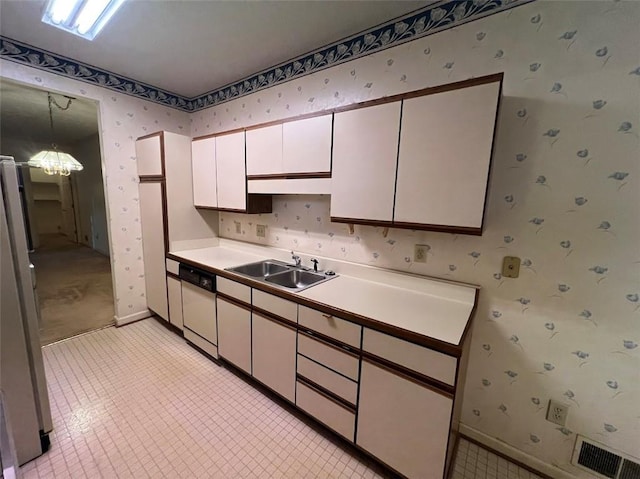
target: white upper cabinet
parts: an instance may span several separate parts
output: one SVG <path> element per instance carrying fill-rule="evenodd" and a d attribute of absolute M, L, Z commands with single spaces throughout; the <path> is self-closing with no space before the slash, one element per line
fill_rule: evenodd
<path fill-rule="evenodd" d="M 494 133 L 500 89 L 500 81 L 488 83 L 405 100 L 403 105 L 394 218 L 394 223 L 410 223 L 467 229 L 471 232 L 481 232 Z"/>
<path fill-rule="evenodd" d="M 216 137 L 210 137 L 201 139 L 193 140 L 191 145 L 192 151 L 193 193 L 193 199 L 195 207 L 205 207 L 214 208 L 218 207 L 217 196 L 216 146 Z"/>
<path fill-rule="evenodd" d="M 397 160 L 401 101 L 336 113 L 334 117 L 331 213 L 331 218 L 356 219 L 391 222 L 393 217 L 393 209 Z"/>
<path fill-rule="evenodd" d="M 282 156 L 283 146 L 283 139 L 282 134 L 283 128 L 282 124 L 279 124 L 270 126 L 252 129 L 246 131 L 246 150 L 247 172 L 247 176 L 258 175 L 268 175 L 281 174 L 283 171 Z"/>
<path fill-rule="evenodd" d="M 247 206 L 246 202 L 247 198 L 245 164 L 245 133 L 243 131 L 222 135 L 216 137 L 216 154 L 217 192 L 218 208 L 245 211 Z"/>
<path fill-rule="evenodd" d="M 135 146 L 136 150 L 137 166 L 139 176 L 164 176 L 162 164 L 163 161 L 161 145 L 162 139 L 162 134 L 159 133 L 149 137 L 137 140 Z"/>
<path fill-rule="evenodd" d="M 332 126 L 333 116 L 329 114 L 305 119 L 287 122 L 283 124 L 283 140 L 282 144 L 283 166 L 283 173 L 331 173 Z"/>

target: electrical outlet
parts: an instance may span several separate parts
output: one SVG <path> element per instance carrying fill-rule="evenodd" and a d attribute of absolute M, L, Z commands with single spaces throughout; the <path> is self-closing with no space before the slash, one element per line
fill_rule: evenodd
<path fill-rule="evenodd" d="M 241 234 L 241 223 L 237 221 L 234 221 L 235 226 L 235 230 L 236 234 Z"/>
<path fill-rule="evenodd" d="M 258 224 L 256 226 L 256 233 L 257 237 L 262 237 L 263 239 L 266 235 L 266 225 L 262 225 Z"/>
<path fill-rule="evenodd" d="M 414 249 L 414 262 L 419 263 L 426 263 L 427 261 L 427 253 L 429 249 L 430 248 L 426 245 L 415 244 Z"/>
<path fill-rule="evenodd" d="M 554 400 L 550 400 L 547 412 L 546 419 L 551 422 L 561 426 L 565 426 L 568 414 L 569 406 L 565 405 Z"/>
<path fill-rule="evenodd" d="M 519 272 L 521 261 L 520 257 L 510 256 L 505 256 L 503 261 L 502 272 L 502 276 L 510 278 L 516 278 L 519 276 Z"/>

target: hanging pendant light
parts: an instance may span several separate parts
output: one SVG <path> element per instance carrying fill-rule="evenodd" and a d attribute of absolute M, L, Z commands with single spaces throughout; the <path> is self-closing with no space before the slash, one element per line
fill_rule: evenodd
<path fill-rule="evenodd" d="M 44 150 L 31 157 L 27 163 L 31 167 L 41 168 L 46 174 L 51 175 L 69 176 L 72 171 L 81 171 L 84 166 L 69 154 L 59 151 L 54 141 L 54 133 L 52 109 L 52 104 L 55 104 L 58 109 L 65 111 L 71 106 L 72 99 L 67 97 L 68 101 L 65 107 L 60 106 L 52 97 L 48 92 L 48 101 L 52 146 L 52 150 Z"/>

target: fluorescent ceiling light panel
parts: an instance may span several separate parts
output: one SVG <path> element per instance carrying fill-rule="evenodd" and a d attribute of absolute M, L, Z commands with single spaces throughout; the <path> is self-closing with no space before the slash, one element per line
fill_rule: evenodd
<path fill-rule="evenodd" d="M 42 18 L 43 22 L 66 31 L 90 40 L 94 39 L 119 8 L 123 4 L 125 0 L 48 0 Z"/>

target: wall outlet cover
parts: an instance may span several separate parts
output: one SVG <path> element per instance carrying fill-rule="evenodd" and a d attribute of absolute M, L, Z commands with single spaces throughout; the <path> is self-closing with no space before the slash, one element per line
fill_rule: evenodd
<path fill-rule="evenodd" d="M 266 237 L 266 225 L 257 224 L 256 227 L 256 233 L 257 237 L 262 237 L 262 238 Z"/>
<path fill-rule="evenodd" d="M 565 426 L 568 414 L 569 406 L 566 405 L 552 399 L 549 402 L 546 419 L 551 422 L 561 426 Z"/>
<path fill-rule="evenodd" d="M 503 262 L 502 273 L 502 277 L 515 278 L 519 277 L 519 273 L 521 261 L 520 257 L 510 256 L 505 256 Z"/>
<path fill-rule="evenodd" d="M 426 263 L 427 261 L 427 254 L 430 248 L 428 245 L 426 245 L 416 244 L 414 248 L 414 262 L 419 263 Z"/>

